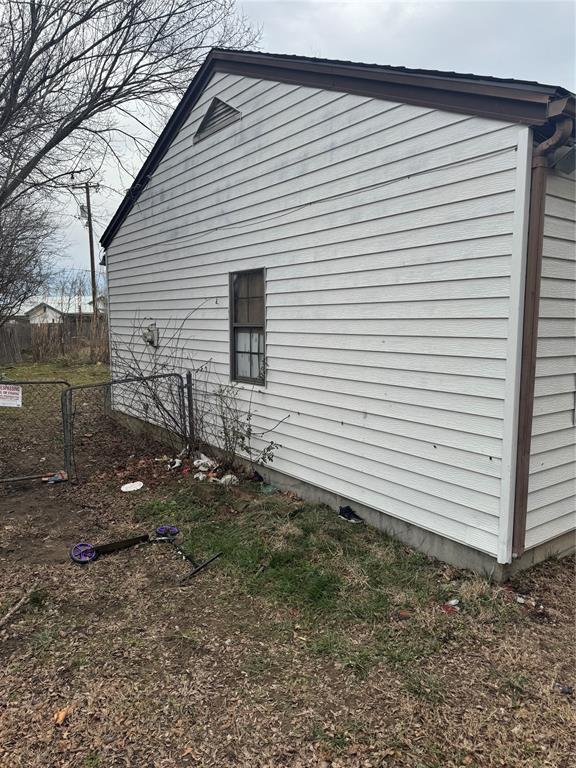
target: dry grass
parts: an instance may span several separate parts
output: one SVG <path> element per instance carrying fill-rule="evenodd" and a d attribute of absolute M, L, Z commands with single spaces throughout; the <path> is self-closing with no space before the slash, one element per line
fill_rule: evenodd
<path fill-rule="evenodd" d="M 0 365 L 0 375 L 11 380 L 34 380 L 51 379 L 64 380 L 73 385 L 99 383 L 109 380 L 109 370 L 107 366 L 99 363 L 91 364 L 76 360 L 62 359 L 45 363 L 37 363 L 29 361 L 19 363 Z"/>
<path fill-rule="evenodd" d="M 574 697 L 560 693 L 555 683 L 574 684 L 574 562 L 550 562 L 519 578 L 512 589 L 503 589 L 461 571 L 433 562 L 367 529 L 347 525 L 325 509 L 303 506 L 280 494 L 262 498 L 251 487 L 226 490 L 181 480 L 135 497 L 118 493 L 117 482 L 100 481 L 77 488 L 60 486 L 14 495 L 2 532 L 0 615 L 35 581 L 40 585 L 36 599 L 0 630 L 0 765 L 4 768 L 228 767 L 449 768 L 567 768 L 574 763 L 576 722 Z M 101 541 L 150 528 L 160 521 L 179 522 L 187 545 L 200 555 L 221 547 L 226 556 L 186 588 L 178 584 L 188 567 L 166 548 L 146 546 L 102 558 L 84 570 L 66 561 L 66 545 L 83 538 Z M 442 613 L 441 604 L 451 597 L 461 600 L 461 612 L 453 615 Z M 64 713 L 61 726 L 53 721 L 57 712 Z M 527 603 L 516 603 L 516 594 L 526 595 Z"/>

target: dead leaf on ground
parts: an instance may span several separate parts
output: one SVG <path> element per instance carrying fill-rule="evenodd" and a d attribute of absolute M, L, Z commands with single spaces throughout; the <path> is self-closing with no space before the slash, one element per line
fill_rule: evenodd
<path fill-rule="evenodd" d="M 72 711 L 72 707 L 73 706 L 69 705 L 57 711 L 54 715 L 54 723 L 59 726 L 64 724 L 66 720 L 70 715 Z"/>

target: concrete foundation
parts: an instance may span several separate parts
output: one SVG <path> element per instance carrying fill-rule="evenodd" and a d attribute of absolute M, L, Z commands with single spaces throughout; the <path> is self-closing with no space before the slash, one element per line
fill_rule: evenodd
<path fill-rule="evenodd" d="M 291 491 L 310 503 L 321 503 L 335 509 L 348 504 L 369 525 L 432 557 L 459 567 L 466 568 L 497 582 L 506 581 L 515 573 L 538 563 L 553 556 L 560 557 L 576 552 L 576 532 L 571 532 L 530 550 L 510 564 L 499 564 L 494 557 L 457 542 L 451 540 L 334 493 L 282 473 L 270 467 L 258 467 L 258 471 L 267 482 L 283 490 Z"/>
<path fill-rule="evenodd" d="M 497 582 L 504 582 L 517 572 L 530 567 L 551 557 L 563 557 L 576 552 L 576 531 L 570 532 L 526 552 L 510 564 L 499 564 L 493 556 L 482 552 L 339 495 L 282 473 L 270 467 L 258 467 L 258 471 L 267 482 L 283 490 L 291 491 L 310 503 L 324 504 L 336 510 L 341 506 L 349 505 L 369 525 L 429 556 L 462 568 L 466 568 Z M 177 437 L 163 428 L 114 410 L 112 415 L 122 424 L 137 434 L 144 434 L 161 443 L 174 446 Z M 207 449 L 213 455 L 217 452 L 213 449 Z M 249 469 L 254 468 L 246 462 Z"/>

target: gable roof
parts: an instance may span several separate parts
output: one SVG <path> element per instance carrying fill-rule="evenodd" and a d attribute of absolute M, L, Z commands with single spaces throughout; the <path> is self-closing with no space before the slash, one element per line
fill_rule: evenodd
<path fill-rule="evenodd" d="M 59 314 L 63 314 L 63 312 L 47 302 L 42 301 L 29 309 L 23 313 L 25 317 L 26 316 L 30 315 L 37 311 L 38 309 L 42 308 L 46 309 L 50 309 Z"/>
<path fill-rule="evenodd" d="M 530 81 L 430 70 L 426 70 L 305 57 L 215 48 L 211 50 L 175 110 L 100 239 L 101 246 L 107 248 L 165 154 L 172 141 L 186 120 L 213 73 L 220 72 L 351 93 L 359 95 L 475 115 L 537 127 L 538 138 L 543 139 L 552 133 L 551 121 L 562 116 L 575 117 L 574 94 L 564 88 Z"/>
<path fill-rule="evenodd" d="M 18 314 L 21 315 L 29 315 L 40 307 L 45 306 L 60 314 L 86 314 L 92 312 L 92 302 L 90 296 L 77 296 L 49 295 L 42 297 L 33 297 L 27 300 L 22 306 Z"/>

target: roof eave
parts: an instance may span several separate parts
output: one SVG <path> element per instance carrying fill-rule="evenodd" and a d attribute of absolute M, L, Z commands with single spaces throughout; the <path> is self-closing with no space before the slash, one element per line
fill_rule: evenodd
<path fill-rule="evenodd" d="M 562 88 L 523 82 L 516 86 L 508 82 L 497 82 L 469 77 L 451 77 L 442 73 L 430 74 L 336 62 L 330 62 L 249 52 L 213 49 L 206 58 L 158 139 L 151 152 L 100 239 L 103 248 L 107 248 L 201 94 L 206 83 L 214 72 L 220 72 L 351 93 L 362 96 L 382 99 L 539 127 L 566 114 L 567 109 L 574 111 L 574 97 Z"/>

